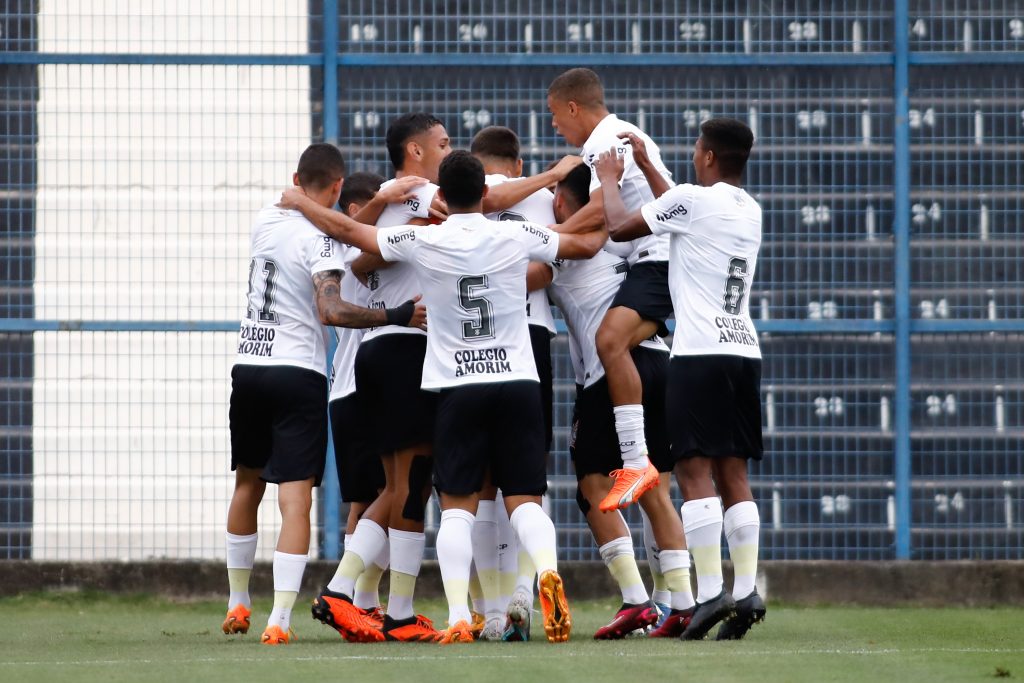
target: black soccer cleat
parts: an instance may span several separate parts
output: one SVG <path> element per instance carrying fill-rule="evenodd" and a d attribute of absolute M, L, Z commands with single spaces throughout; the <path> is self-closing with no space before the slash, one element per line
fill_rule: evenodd
<path fill-rule="evenodd" d="M 755 589 L 751 594 L 742 599 L 736 601 L 735 614 L 724 621 L 718 632 L 716 640 L 737 640 L 742 639 L 753 625 L 764 620 L 766 612 L 766 605 Z"/>
<path fill-rule="evenodd" d="M 730 594 L 723 589 L 721 593 L 713 599 L 704 603 L 697 603 L 689 624 L 680 636 L 680 640 L 702 640 L 715 625 L 735 614 L 736 603 Z"/>

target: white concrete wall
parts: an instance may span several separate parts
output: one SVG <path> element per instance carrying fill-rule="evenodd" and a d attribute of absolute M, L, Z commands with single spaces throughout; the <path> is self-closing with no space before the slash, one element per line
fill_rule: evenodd
<path fill-rule="evenodd" d="M 305 67 L 52 65 L 40 67 L 36 302 L 39 319 L 100 320 L 237 320 L 244 311 L 250 220 L 256 208 L 275 199 L 311 137 L 309 73 Z M 121 559 L 222 557 L 223 524 L 232 486 L 227 418 L 234 333 L 90 333 L 36 333 L 33 556 L 39 559 Z M 299 53 L 306 51 L 306 0 L 166 0 L 150 2 L 115 0 L 43 1 L 40 13 L 40 51 L 134 52 Z M 261 515 L 260 557 L 271 558 L 279 519 L 272 490 Z"/>

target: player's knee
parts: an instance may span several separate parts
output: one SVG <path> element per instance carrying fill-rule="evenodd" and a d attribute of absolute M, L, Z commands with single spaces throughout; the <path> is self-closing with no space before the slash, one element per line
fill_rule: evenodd
<path fill-rule="evenodd" d="M 596 344 L 599 357 L 604 361 L 609 358 L 613 358 L 627 352 L 627 336 L 619 333 L 615 328 L 602 326 L 598 331 L 596 338 Z"/>

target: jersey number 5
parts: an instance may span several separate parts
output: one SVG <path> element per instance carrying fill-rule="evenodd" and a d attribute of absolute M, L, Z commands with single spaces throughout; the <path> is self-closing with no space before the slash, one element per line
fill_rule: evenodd
<path fill-rule="evenodd" d="M 468 313 L 474 314 L 472 319 L 461 319 L 462 327 L 462 336 L 465 341 L 472 341 L 490 339 L 494 338 L 493 323 L 494 316 L 492 304 L 487 298 L 475 296 L 475 292 L 488 287 L 488 279 L 486 275 L 475 276 L 465 275 L 458 280 L 460 307 Z"/>
<path fill-rule="evenodd" d="M 745 294 L 745 285 L 744 276 L 747 275 L 747 260 L 740 258 L 733 258 L 730 262 L 728 275 L 724 299 L 724 311 L 729 314 L 736 315 L 740 313 L 742 301 Z"/>
<path fill-rule="evenodd" d="M 263 269 L 257 272 L 257 259 L 253 258 L 250 263 L 247 302 L 248 300 L 247 319 L 252 320 L 256 319 L 259 323 L 277 325 L 279 316 L 274 311 L 276 287 L 276 278 L 278 270 L 276 263 L 270 260 L 264 260 Z M 254 307 L 253 295 L 256 288 L 255 278 L 262 279 L 263 300 L 258 309 Z"/>

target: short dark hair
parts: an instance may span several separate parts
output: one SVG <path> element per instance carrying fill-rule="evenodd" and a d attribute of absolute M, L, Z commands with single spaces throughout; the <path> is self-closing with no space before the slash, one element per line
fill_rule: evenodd
<path fill-rule="evenodd" d="M 405 161 L 405 146 L 410 138 L 428 131 L 435 126 L 444 124 L 432 114 L 424 112 L 406 113 L 394 120 L 387 129 L 386 136 L 386 145 L 390 160 L 396 171 L 401 170 Z"/>
<path fill-rule="evenodd" d="M 343 213 L 347 211 L 349 204 L 354 203 L 365 203 L 371 200 L 385 180 L 382 176 L 371 172 L 358 172 L 348 176 L 343 185 L 339 200 L 339 205 Z"/>
<path fill-rule="evenodd" d="M 548 95 L 562 101 L 573 101 L 582 107 L 589 108 L 604 106 L 604 90 L 600 79 L 596 73 L 590 69 L 584 68 L 574 68 L 563 73 L 553 80 L 548 89 Z"/>
<path fill-rule="evenodd" d="M 737 177 L 741 176 L 751 152 L 754 138 L 752 130 L 745 124 L 739 120 L 727 118 L 713 118 L 702 123 L 700 127 L 702 145 L 704 149 L 712 151 L 717 159 L 722 174 L 727 177 Z"/>
<path fill-rule="evenodd" d="M 590 188 L 592 177 L 592 173 L 589 167 L 585 164 L 581 163 L 574 168 L 558 183 L 558 189 L 570 199 L 576 206 L 577 210 L 589 203 L 590 195 Z"/>
<path fill-rule="evenodd" d="M 518 161 L 520 157 L 520 142 L 516 133 L 507 127 L 499 126 L 490 126 L 480 130 L 472 140 L 470 151 L 473 155 L 503 160 Z"/>
<path fill-rule="evenodd" d="M 485 184 L 485 175 L 482 163 L 469 152 L 464 150 L 457 150 L 445 157 L 439 168 L 438 184 L 449 207 L 463 209 L 472 207 L 479 203 L 483 195 Z"/>
<path fill-rule="evenodd" d="M 300 187 L 321 190 L 345 176 L 345 162 L 340 150 L 332 144 L 324 143 L 314 143 L 307 147 L 300 157 L 297 168 Z"/>

